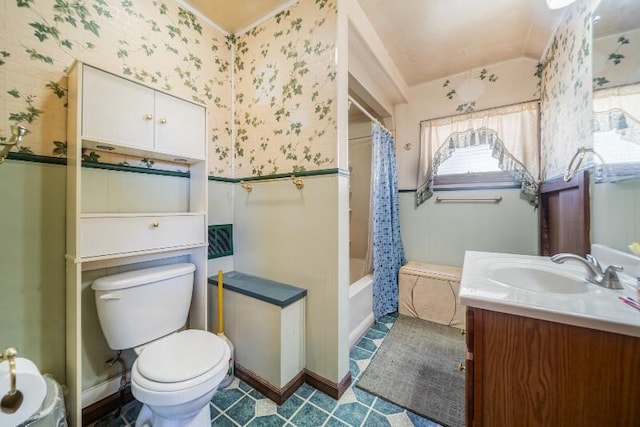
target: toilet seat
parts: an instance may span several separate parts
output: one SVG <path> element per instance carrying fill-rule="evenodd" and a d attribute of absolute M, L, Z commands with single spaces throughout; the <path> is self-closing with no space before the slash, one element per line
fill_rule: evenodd
<path fill-rule="evenodd" d="M 181 391 L 192 391 L 200 385 L 206 383 L 222 374 L 221 380 L 228 368 L 228 362 L 230 355 L 230 350 L 227 344 L 220 338 L 209 332 L 198 330 L 186 330 L 169 336 L 147 345 L 132 366 L 132 385 L 151 394 L 173 393 Z"/>

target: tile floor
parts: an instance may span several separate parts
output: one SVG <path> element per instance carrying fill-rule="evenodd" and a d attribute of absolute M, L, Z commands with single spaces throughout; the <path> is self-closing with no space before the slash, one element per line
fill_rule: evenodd
<path fill-rule="evenodd" d="M 236 378 L 229 387 L 216 393 L 211 403 L 212 426 L 308 426 L 312 427 L 327 426 L 350 426 L 381 427 L 385 426 L 410 427 L 438 427 L 436 423 L 421 417 L 360 389 L 355 385 L 386 336 L 395 319 L 395 316 L 385 316 L 373 325 L 367 333 L 350 352 L 350 368 L 353 379 L 352 384 L 339 401 L 335 400 L 306 384 L 301 385 L 283 405 L 279 406 L 245 383 Z M 116 418 L 111 414 L 93 424 L 92 427 L 125 427 L 134 425 L 141 405 L 137 402 L 132 402 L 123 408 L 122 414 Z"/>

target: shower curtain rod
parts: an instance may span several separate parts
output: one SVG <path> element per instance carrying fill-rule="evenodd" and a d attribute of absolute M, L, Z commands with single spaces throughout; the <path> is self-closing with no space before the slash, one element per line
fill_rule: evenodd
<path fill-rule="evenodd" d="M 352 96 L 348 95 L 349 103 L 354 105 L 366 116 L 373 122 L 377 124 L 386 131 L 392 134 L 393 136 L 393 132 L 387 128 L 376 118 L 366 109 L 360 104 L 359 104 Z"/>

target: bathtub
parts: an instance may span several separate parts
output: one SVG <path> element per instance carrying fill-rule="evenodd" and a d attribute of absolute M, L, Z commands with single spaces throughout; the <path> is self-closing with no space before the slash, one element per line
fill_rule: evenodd
<path fill-rule="evenodd" d="M 368 274 L 351 284 L 349 288 L 349 316 L 350 320 L 349 331 L 349 342 L 350 348 L 353 348 L 355 345 L 374 323 L 373 306 L 373 276 Z"/>

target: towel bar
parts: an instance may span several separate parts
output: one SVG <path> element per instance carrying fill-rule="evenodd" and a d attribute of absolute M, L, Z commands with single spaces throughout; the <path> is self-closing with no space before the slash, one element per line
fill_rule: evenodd
<path fill-rule="evenodd" d="M 446 198 L 438 196 L 436 198 L 436 202 L 471 203 L 475 202 L 484 203 L 498 203 L 502 201 L 502 196 L 483 198 Z"/>

